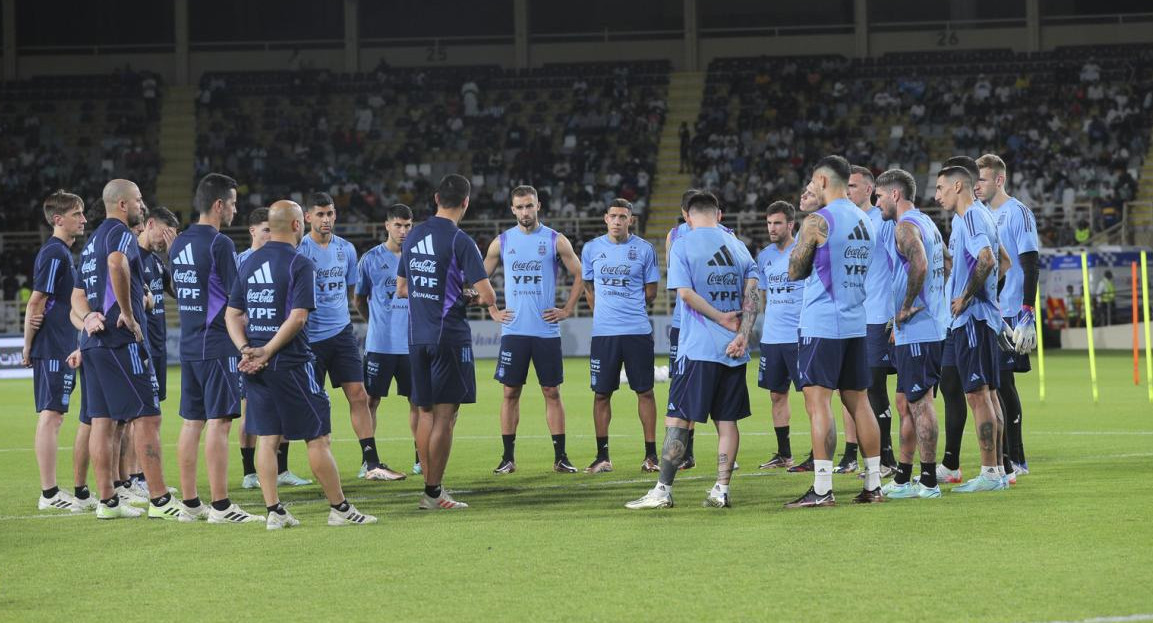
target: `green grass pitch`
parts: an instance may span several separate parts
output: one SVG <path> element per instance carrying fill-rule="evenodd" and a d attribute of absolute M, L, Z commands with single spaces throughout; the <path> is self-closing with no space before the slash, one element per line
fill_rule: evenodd
<path fill-rule="evenodd" d="M 0 381 L 0 620 L 94 620 L 98 618 L 351 620 L 767 620 L 1050 621 L 1153 614 L 1153 447 L 1153 408 L 1131 380 L 1131 361 L 1124 355 L 1100 355 L 1101 403 L 1092 404 L 1084 352 L 1049 356 L 1048 401 L 1039 403 L 1036 371 L 1019 379 L 1025 412 L 1026 448 L 1033 472 L 1007 493 L 946 494 L 939 500 L 894 501 L 864 508 L 847 504 L 861 486 L 855 476 L 837 476 L 833 484 L 843 504 L 830 510 L 784 511 L 781 505 L 807 489 L 812 475 L 758 472 L 756 466 L 775 449 L 765 391 L 752 389 L 754 416 L 742 423 L 743 441 L 728 511 L 699 507 L 714 477 L 715 434 L 705 427 L 696 439 L 698 467 L 676 479 L 676 508 L 652 512 L 629 512 L 621 505 L 645 492 L 656 477 L 639 472 L 644 449 L 631 393 L 618 392 L 611 450 L 617 472 L 594 476 L 553 474 L 540 394 L 531 385 L 524 394 L 516 474 L 493 476 L 501 451 L 497 416 L 500 396 L 489 361 L 478 365 L 479 403 L 462 409 L 445 484 L 473 508 L 459 513 L 422 513 L 415 508 L 422 482 L 368 483 L 353 479 L 360 459 L 342 395 L 333 392 L 334 446 L 350 500 L 382 521 L 365 528 L 328 528 L 325 503 L 316 485 L 281 492 L 303 526 L 271 534 L 258 525 L 222 526 L 129 520 L 98 522 L 91 516 L 44 516 L 36 511 L 37 479 L 32 445 L 34 422 L 30 381 Z M 564 387 L 570 457 L 583 468 L 594 453 L 587 362 L 570 358 Z M 402 403 L 392 397 L 384 401 L 378 438 L 383 458 L 395 468 L 411 469 L 412 447 Z M 176 484 L 177 397 L 173 391 L 165 404 L 165 475 Z M 799 395 L 793 399 L 793 452 L 802 456 L 809 448 L 808 427 Z M 252 511 L 263 511 L 258 492 L 240 490 L 240 456 L 232 453 L 233 498 Z M 977 452 L 970 424 L 962 459 L 966 476 L 976 475 Z M 60 455 L 60 485 L 71 487 L 71 451 Z M 304 446 L 293 444 L 292 469 L 308 475 Z M 63 428 L 60 445 L 70 447 L 76 425 L 74 413 Z M 179 389 L 178 373 L 171 371 L 168 388 Z M 658 404 L 663 404 L 668 384 L 658 386 Z"/>

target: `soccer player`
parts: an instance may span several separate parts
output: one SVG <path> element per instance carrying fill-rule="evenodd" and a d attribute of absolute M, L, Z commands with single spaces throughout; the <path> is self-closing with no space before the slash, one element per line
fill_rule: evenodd
<path fill-rule="evenodd" d="M 590 353 L 590 384 L 595 395 L 593 410 L 597 455 L 585 472 L 590 473 L 612 472 L 613 467 L 609 454 L 609 426 L 612 416 L 611 397 L 620 385 L 620 372 L 623 364 L 631 388 L 637 394 L 638 408 L 644 439 L 645 457 L 641 467 L 642 472 L 656 472 L 659 468 L 655 442 L 656 408 L 654 392 L 654 341 L 647 311 L 649 304 L 655 299 L 660 276 L 653 245 L 629 232 L 633 217 L 631 201 L 619 198 L 613 200 L 604 216 L 608 233 L 585 244 L 581 257 L 583 286 L 594 315 Z"/>
<path fill-rule="evenodd" d="M 760 294 L 757 288 L 757 266 L 745 246 L 719 227 L 720 210 L 718 201 L 711 193 L 703 192 L 689 198 L 689 221 L 692 228 L 673 248 L 667 285 L 676 288 L 684 303 L 677 361 L 677 374 L 672 377 L 666 423 L 666 432 L 657 484 L 642 497 L 624 505 L 633 510 L 673 507 L 672 484 L 682 461 L 688 436 L 688 422 L 705 423 L 711 415 L 718 434 L 718 465 L 717 480 L 704 501 L 704 507 L 730 508 L 729 486 L 735 457 L 739 448 L 738 421 L 751 414 L 746 379 L 748 339 L 758 315 Z"/>
<path fill-rule="evenodd" d="M 865 486 L 853 502 L 872 503 L 884 501 L 880 489 L 880 446 L 878 425 L 868 402 L 866 391 L 871 382 L 868 370 L 866 348 L 865 281 L 876 239 L 872 223 L 848 198 L 848 183 L 851 173 L 850 165 L 842 156 L 823 157 L 814 168 L 808 187 L 822 207 L 807 217 L 802 224 L 800 238 L 790 257 L 789 276 L 791 280 L 806 279 L 799 332 L 798 374 L 811 424 L 814 458 L 814 484 L 804 495 L 787 504 L 786 508 L 834 506 L 835 500 L 832 489 L 832 459 L 836 446 L 836 426 L 831 411 L 831 393 L 839 389 L 842 402 L 852 414 L 865 464 Z"/>
<path fill-rule="evenodd" d="M 1005 453 L 1011 462 L 1011 470 L 1020 476 L 1029 473 L 1022 440 L 1022 406 L 1013 375 L 1031 370 L 1029 354 L 1036 342 L 1035 312 L 1033 306 L 1037 293 L 1039 240 L 1034 216 L 1031 210 L 1005 191 L 1007 171 L 1004 161 L 997 155 L 987 154 L 977 159 L 979 177 L 976 183 L 976 194 L 987 206 L 996 221 L 1000 243 L 1010 259 L 1010 266 L 1004 274 L 1004 283 L 999 295 L 999 305 L 1005 324 L 1013 330 L 1016 351 L 1001 351 L 999 396 L 1002 402 L 1005 425 Z"/>
<path fill-rule="evenodd" d="M 441 180 L 434 196 L 438 211 L 433 217 L 413 228 L 404 244 L 397 276 L 397 298 L 409 298 L 409 351 L 412 379 L 411 401 L 418 407 L 419 415 L 416 438 L 425 484 L 424 494 L 418 506 L 422 510 L 452 510 L 469 508 L 466 503 L 454 500 L 441 486 L 451 447 L 453 430 L 461 403 L 473 404 L 477 400 L 471 330 L 464 313 L 466 304 L 474 302 L 492 310 L 495 306 L 495 295 L 477 245 L 458 226 L 468 207 L 471 188 L 467 178 L 451 173 Z"/>
<path fill-rule="evenodd" d="M 191 225 L 173 241 L 170 254 L 181 326 L 181 399 L 180 414 L 184 420 L 178 443 L 178 452 L 184 508 L 187 514 L 196 519 L 205 518 L 211 523 L 248 523 L 265 521 L 263 516 L 250 514 L 230 500 L 228 489 L 228 440 L 232 421 L 241 414 L 239 354 L 229 337 L 224 318 L 224 311 L 237 276 L 234 243 L 220 229 L 231 224 L 236 211 L 238 182 L 230 177 L 210 172 L 199 182 L 194 197 L 194 205 L 199 215 L 198 222 Z M 199 498 L 197 488 L 197 458 L 202 432 L 205 438 L 204 450 L 212 503 L 206 508 Z"/>
<path fill-rule="evenodd" d="M 898 370 L 897 389 L 902 399 L 897 402 L 900 415 L 900 460 L 894 479 L 881 489 L 888 498 L 935 498 L 941 495 L 936 479 L 936 450 L 938 438 L 938 424 L 933 392 L 940 379 L 942 350 L 950 316 L 945 294 L 944 242 L 935 223 L 911 202 L 916 196 L 916 185 L 912 174 L 900 169 L 891 169 L 880 175 L 876 181 L 879 208 L 888 222 L 896 222 L 894 237 L 885 249 L 877 249 L 892 257 L 894 308 L 898 310 L 894 317 L 895 361 Z M 920 477 L 916 485 L 911 482 L 913 454 L 918 448 L 921 456 Z"/>
<path fill-rule="evenodd" d="M 761 335 L 758 386 L 770 392 L 772 420 L 777 442 L 777 450 L 770 460 L 760 465 L 760 469 L 789 468 L 794 465 L 790 437 L 790 412 L 788 391 L 790 382 L 799 389 L 797 372 L 798 334 L 804 282 L 799 280 L 790 280 L 788 276 L 789 257 L 796 243 L 793 233 L 796 209 L 786 201 L 777 201 L 769 205 L 766 216 L 769 244 L 757 254 L 758 288 L 765 292 L 764 322 Z"/>
<path fill-rule="evenodd" d="M 143 202 L 138 186 L 129 180 L 115 179 L 106 184 L 102 193 L 107 217 L 92 234 L 82 253 L 80 274 L 89 308 L 102 317 L 102 330 L 91 333 L 82 343 L 84 382 L 88 411 L 91 418 L 90 450 L 99 498 L 96 513 L 98 520 L 140 516 L 144 511 L 121 503 L 113 484 L 116 474 L 113 440 L 120 422 L 135 421 L 134 441 L 151 495 L 147 517 L 174 520 L 192 520 L 181 504 L 168 492 L 163 474 L 159 433 L 160 417 L 156 382 L 145 340 L 144 288 L 141 253 L 136 239 L 129 230 L 129 223 L 139 222 Z"/>
<path fill-rule="evenodd" d="M 559 322 L 571 316 L 583 291 L 581 266 L 570 242 L 564 235 L 540 223 L 538 193 L 532 186 L 517 186 L 511 193 L 511 210 L 518 223 L 491 242 L 484 260 L 485 269 L 491 277 L 499 262 L 504 268 L 505 309 L 490 308 L 490 317 L 502 324 L 500 353 L 494 378 L 505 386 L 500 414 L 503 454 L 495 474 L 515 473 L 515 439 L 520 417 L 520 397 L 527 378 L 529 363 L 533 364 L 544 396 L 546 421 L 552 437 L 554 453 L 553 471 L 574 474 L 577 470 L 569 461 L 565 447 L 565 412 L 559 389 L 564 373 Z M 567 302 L 560 308 L 556 307 L 558 263 L 564 266 L 573 279 Z"/>
<path fill-rule="evenodd" d="M 242 412 L 238 422 L 238 434 L 243 473 L 242 485 L 243 489 L 256 489 L 260 487 L 255 461 L 256 436 L 246 433 L 246 411 L 247 407 L 245 374 L 240 376 L 241 388 L 241 402 Z M 250 212 L 248 219 L 250 242 L 250 247 L 237 256 L 238 271 L 243 269 L 245 260 L 270 240 L 271 232 L 268 220 L 269 208 L 261 207 Z M 289 470 L 288 463 L 289 442 L 282 439 L 277 452 L 277 483 L 282 486 L 301 486 L 312 484 L 311 480 L 302 478 Z"/>
<path fill-rule="evenodd" d="M 408 399 L 411 395 L 411 378 L 408 342 L 408 322 L 409 300 L 396 298 L 396 276 L 403 244 L 412 228 L 413 216 L 411 209 L 403 204 L 395 204 L 388 209 L 385 221 L 386 240 L 369 251 L 362 257 L 359 264 L 355 300 L 357 310 L 368 322 L 364 370 L 373 430 L 377 428 L 377 413 L 382 397 L 387 396 L 394 379 L 398 394 Z M 391 469 L 383 462 L 365 473 L 365 479 L 391 481 L 406 479 L 406 474 Z M 418 416 L 416 407 L 409 401 L 409 422 L 414 438 Z M 420 460 L 417 454 L 413 472 L 420 474 Z"/>
<path fill-rule="evenodd" d="M 982 465 L 980 475 L 955 488 L 957 492 L 1001 490 L 1006 486 L 1000 475 L 1001 462 L 998 453 L 999 426 L 994 409 L 991 391 L 996 389 L 1000 377 L 996 336 L 1002 321 L 997 305 L 998 251 L 996 227 L 987 211 L 980 207 L 973 196 L 973 176 L 964 167 L 945 167 L 937 176 L 935 199 L 949 213 L 961 218 L 955 222 L 949 241 L 950 253 L 953 258 L 948 290 L 952 320 L 954 360 L 963 390 L 977 425 Z"/>
<path fill-rule="evenodd" d="M 311 259 L 316 268 L 316 310 L 308 316 L 307 338 L 315 358 L 316 383 L 323 387 L 326 376 L 331 376 L 331 386 L 343 390 L 349 405 L 351 423 L 361 448 L 362 460 L 358 478 L 381 466 L 364 384 L 363 367 L 349 311 L 357 278 L 357 256 L 355 248 L 351 243 L 333 233 L 337 216 L 333 200 L 326 192 L 310 194 L 305 217 L 311 228 L 296 251 Z"/>
<path fill-rule="evenodd" d="M 159 400 L 163 402 L 166 398 L 167 356 L 166 339 L 167 331 L 165 297 L 166 292 L 174 295 L 172 280 L 163 258 L 171 247 L 177 234 L 179 222 L 174 214 L 165 207 L 158 206 L 148 209 L 142 231 L 138 236 L 138 243 L 142 252 L 143 273 L 151 303 L 147 326 L 149 351 L 157 374 Z"/>
<path fill-rule="evenodd" d="M 270 240 L 247 258 L 230 292 L 226 314 L 228 333 L 234 347 L 243 354 L 239 369 L 248 376 L 248 430 L 258 437 L 256 459 L 262 494 L 268 511 L 267 530 L 297 526 L 300 522 L 286 510 L 279 500 L 276 455 L 281 439 L 302 439 L 306 442 L 310 466 L 330 505 L 329 526 L 376 524 L 378 518 L 359 512 L 344 496 L 330 442 L 331 416 L 329 398 L 311 371 L 313 359 L 306 334 L 307 317 L 314 306 L 315 268 L 308 258 L 296 252 L 304 232 L 303 211 L 294 201 L 276 201 L 269 210 Z"/>
<path fill-rule="evenodd" d="M 27 303 L 24 327 L 23 365 L 32 368 L 36 410 L 39 414 L 35 435 L 35 450 L 40 477 L 41 492 L 37 509 L 79 512 L 83 510 L 74 496 L 58 488 L 56 474 L 58 438 L 64 415 L 68 410 L 76 379 L 75 370 L 67 365 L 66 360 L 77 347 L 77 334 L 70 321 L 72 293 L 75 277 L 70 247 L 83 234 L 86 221 L 83 201 L 79 196 L 60 190 L 49 196 L 43 204 L 44 217 L 54 231 L 35 257 L 31 296 Z"/>

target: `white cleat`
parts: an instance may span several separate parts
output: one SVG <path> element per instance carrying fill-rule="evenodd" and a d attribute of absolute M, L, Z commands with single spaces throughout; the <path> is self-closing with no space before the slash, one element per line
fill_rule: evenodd
<path fill-rule="evenodd" d="M 949 469 L 940 464 L 937 467 L 936 473 L 937 481 L 940 483 L 956 484 L 964 482 L 962 477 L 962 473 L 960 469 L 954 470 Z"/>
<path fill-rule="evenodd" d="M 469 508 L 468 504 L 454 499 L 443 489 L 440 496 L 436 498 L 431 497 L 426 494 L 422 494 L 422 497 L 418 505 L 418 510 L 461 510 Z"/>
<path fill-rule="evenodd" d="M 278 473 L 277 482 L 279 486 L 304 486 L 312 484 L 313 480 L 306 479 L 298 476 L 288 470 L 279 474 Z"/>
<path fill-rule="evenodd" d="M 140 495 L 130 487 L 125 486 L 121 486 L 114 489 L 119 498 L 120 504 L 126 504 L 137 507 L 146 508 L 151 503 L 147 495 Z"/>
<path fill-rule="evenodd" d="M 283 514 L 273 512 L 269 513 L 266 523 L 266 530 L 277 530 L 287 528 L 296 527 L 300 525 L 300 521 L 298 520 L 286 510 Z"/>
<path fill-rule="evenodd" d="M 328 522 L 328 526 L 362 525 L 378 523 L 377 517 L 360 513 L 353 505 L 349 504 L 348 510 L 341 512 L 334 508 L 329 510 Z"/>
<path fill-rule="evenodd" d="M 649 491 L 642 497 L 625 504 L 626 509 L 636 510 L 649 509 L 672 508 L 674 505 L 671 492 L 665 491 L 660 491 L 654 488 Z"/>
<path fill-rule="evenodd" d="M 98 501 L 94 495 L 89 494 L 87 498 L 82 499 L 76 498 L 71 512 L 76 513 L 84 513 L 93 511 L 96 509 Z"/>
<path fill-rule="evenodd" d="M 102 520 L 108 520 L 122 518 L 136 518 L 141 516 L 145 513 L 144 509 L 131 506 L 122 502 L 112 507 L 106 506 L 103 502 L 99 502 L 96 509 L 96 518 Z"/>
<path fill-rule="evenodd" d="M 62 490 L 58 490 L 57 493 L 50 498 L 45 498 L 42 494 L 38 500 L 38 510 L 44 511 L 49 510 L 71 512 L 83 512 L 77 509 L 78 502 L 74 496 Z"/>
<path fill-rule="evenodd" d="M 243 489 L 260 489 L 260 483 L 257 473 L 252 473 L 250 474 L 244 474 L 241 485 Z"/>
<path fill-rule="evenodd" d="M 237 504 L 233 503 L 228 508 L 223 511 L 218 511 L 210 506 L 208 508 L 208 523 L 213 524 L 234 524 L 264 522 L 265 516 L 251 514 L 239 507 Z"/>
<path fill-rule="evenodd" d="M 197 507 L 190 507 L 181 502 L 181 505 L 185 514 L 192 519 L 190 521 L 207 520 L 210 506 L 202 501 Z"/>

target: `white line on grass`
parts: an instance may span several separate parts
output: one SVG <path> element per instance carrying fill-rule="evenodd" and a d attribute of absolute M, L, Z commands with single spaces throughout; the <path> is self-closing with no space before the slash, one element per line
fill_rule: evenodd
<path fill-rule="evenodd" d="M 1075 621 L 1052 621 L 1047 623 L 1123 623 L 1143 621 L 1153 621 L 1153 613 L 1145 613 L 1122 616 L 1115 616 L 1088 618 Z"/>

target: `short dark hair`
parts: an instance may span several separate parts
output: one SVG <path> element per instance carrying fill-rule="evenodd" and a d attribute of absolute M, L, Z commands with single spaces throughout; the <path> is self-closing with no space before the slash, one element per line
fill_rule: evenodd
<path fill-rule="evenodd" d="M 58 215 L 62 216 L 77 206 L 83 211 L 84 207 L 84 203 L 81 197 L 72 193 L 69 193 L 61 189 L 56 191 L 47 198 L 43 205 L 44 215 L 49 225 L 54 226 L 53 217 Z"/>
<path fill-rule="evenodd" d="M 943 164 L 943 168 L 956 167 L 960 167 L 966 170 L 974 180 L 979 178 L 979 168 L 975 160 L 968 156 L 954 156 L 946 160 Z"/>
<path fill-rule="evenodd" d="M 828 171 L 843 185 L 847 185 L 848 180 L 852 173 L 851 166 L 844 157 L 837 155 L 828 155 L 820 159 L 813 168 L 814 173 L 819 170 L 824 169 Z"/>
<path fill-rule="evenodd" d="M 179 221 L 175 214 L 167 208 L 163 206 L 154 206 L 149 209 L 145 222 L 150 219 L 158 221 L 167 227 L 179 228 Z"/>
<path fill-rule="evenodd" d="M 613 199 L 606 209 L 606 214 L 609 208 L 619 207 L 627 209 L 631 215 L 633 207 L 633 203 L 623 198 L 617 198 Z"/>
<path fill-rule="evenodd" d="M 436 194 L 438 206 L 446 208 L 461 208 L 471 193 L 471 185 L 468 179 L 458 174 L 448 174 L 441 179 L 436 190 Z"/>
<path fill-rule="evenodd" d="M 948 166 L 941 169 L 938 174 L 938 177 L 944 177 L 955 180 L 961 180 L 964 186 L 972 188 L 974 179 L 969 170 L 962 166 Z"/>
<path fill-rule="evenodd" d="M 860 175 L 867 179 L 870 183 L 874 183 L 875 179 L 873 173 L 869 168 L 857 165 L 851 165 L 850 172 L 851 170 L 851 175 L 854 174 Z"/>
<path fill-rule="evenodd" d="M 689 203 L 693 196 L 702 192 L 700 189 L 690 188 L 682 194 L 680 206 L 682 211 L 687 211 L 688 209 Z"/>
<path fill-rule="evenodd" d="M 688 212 L 695 212 L 720 211 L 720 202 L 713 193 L 704 191 L 695 194 L 688 200 Z"/>
<path fill-rule="evenodd" d="M 218 173 L 209 173 L 202 178 L 198 184 L 194 198 L 194 206 L 200 214 L 208 214 L 217 200 L 224 201 L 229 198 L 229 192 L 237 189 L 239 185 L 234 178 Z"/>
<path fill-rule="evenodd" d="M 770 204 L 767 210 L 766 217 L 776 214 L 784 214 L 787 222 L 793 222 L 795 219 L 796 208 L 787 201 L 779 200 Z"/>
<path fill-rule="evenodd" d="M 327 192 L 314 192 L 308 196 L 306 209 L 310 211 L 316 207 L 321 206 L 327 206 L 334 205 L 334 200 Z"/>
<path fill-rule="evenodd" d="M 247 220 L 249 226 L 252 227 L 257 226 L 261 223 L 267 222 L 269 219 L 269 208 L 265 207 L 260 207 L 251 211 Z"/>
<path fill-rule="evenodd" d="M 916 196 L 916 183 L 914 177 L 908 172 L 898 168 L 894 168 L 886 171 L 876 178 L 875 185 L 877 188 L 886 187 L 897 187 L 901 192 L 902 198 L 906 200 L 913 200 Z"/>
<path fill-rule="evenodd" d="M 532 195 L 535 198 L 539 199 L 538 191 L 532 185 L 520 185 L 511 190 L 510 199 L 513 198 Z"/>
<path fill-rule="evenodd" d="M 408 220 L 413 220 L 413 213 L 410 207 L 400 202 L 389 207 L 386 212 L 386 221 L 395 219 Z"/>

